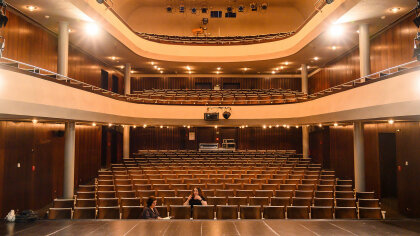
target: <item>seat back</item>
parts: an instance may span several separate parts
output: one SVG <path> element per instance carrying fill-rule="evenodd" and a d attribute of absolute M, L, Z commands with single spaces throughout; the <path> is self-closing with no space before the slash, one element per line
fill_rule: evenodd
<path fill-rule="evenodd" d="M 143 206 L 122 206 L 121 209 L 121 219 L 140 219 L 144 208 Z"/>
<path fill-rule="evenodd" d="M 140 199 L 138 198 L 122 198 L 120 199 L 121 207 L 128 206 L 140 206 Z"/>
<path fill-rule="evenodd" d="M 362 207 L 371 207 L 375 208 L 380 207 L 380 204 L 379 199 L 359 199 L 358 201 L 359 205 L 357 206 Z"/>
<path fill-rule="evenodd" d="M 287 218 L 290 219 L 309 219 L 309 206 L 291 206 L 287 207 Z"/>
<path fill-rule="evenodd" d="M 336 198 L 336 206 L 339 207 L 356 207 L 356 199 L 354 198 Z"/>
<path fill-rule="evenodd" d="M 72 208 L 50 208 L 48 214 L 48 219 L 71 219 L 72 215 Z"/>
<path fill-rule="evenodd" d="M 202 206 L 204 205 L 197 205 L 193 206 L 193 219 L 214 219 L 214 206 L 212 205 Z"/>
<path fill-rule="evenodd" d="M 356 207 L 335 207 L 334 211 L 335 213 L 335 218 L 338 219 L 357 219 L 357 214 Z"/>
<path fill-rule="evenodd" d="M 117 206 L 114 206 L 110 207 L 98 207 L 98 219 L 120 219 L 120 208 Z"/>
<path fill-rule="evenodd" d="M 74 208 L 74 199 L 54 199 L 53 204 L 53 208 Z"/>
<path fill-rule="evenodd" d="M 234 205 L 238 206 L 243 205 L 247 205 L 248 203 L 248 198 L 246 197 L 228 197 L 228 205 Z"/>
<path fill-rule="evenodd" d="M 74 210 L 73 215 L 73 219 L 95 219 L 96 217 L 96 207 L 75 207 Z"/>
<path fill-rule="evenodd" d="M 381 208 L 377 207 L 359 207 L 359 218 L 362 219 L 382 219 L 382 217 Z"/>
<path fill-rule="evenodd" d="M 237 206 L 229 206 L 223 205 L 225 206 L 220 205 L 222 206 L 216 206 L 216 218 L 219 219 L 237 219 L 238 217 L 238 210 Z"/>
<path fill-rule="evenodd" d="M 291 198 L 289 197 L 272 197 L 271 200 L 271 206 L 290 206 L 291 204 Z"/>
<path fill-rule="evenodd" d="M 285 207 L 283 206 L 264 206 L 263 209 L 263 215 L 264 219 L 285 219 Z"/>
<path fill-rule="evenodd" d="M 171 205 L 170 208 L 170 217 L 173 219 L 190 219 L 191 217 L 191 208 L 190 206 L 178 205 Z"/>
<path fill-rule="evenodd" d="M 99 207 L 106 207 L 117 206 L 119 205 L 118 198 L 99 198 L 97 202 Z"/>
<path fill-rule="evenodd" d="M 261 211 L 261 206 L 240 206 L 240 218 L 243 219 L 260 219 L 262 218 Z"/>
<path fill-rule="evenodd" d="M 311 206 L 311 219 L 333 219 L 333 206 Z"/>
<path fill-rule="evenodd" d="M 334 199 L 332 198 L 314 198 L 314 205 L 317 206 L 334 206 Z"/>

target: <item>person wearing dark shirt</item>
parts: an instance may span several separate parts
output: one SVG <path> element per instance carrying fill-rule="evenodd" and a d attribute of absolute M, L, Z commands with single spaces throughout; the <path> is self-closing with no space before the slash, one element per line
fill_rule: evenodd
<path fill-rule="evenodd" d="M 149 197 L 147 201 L 147 205 L 144 209 L 142 213 L 142 218 L 145 219 L 162 219 L 159 214 L 158 210 L 156 208 L 157 201 L 155 197 L 151 196 L 152 197 Z"/>
<path fill-rule="evenodd" d="M 184 205 L 191 205 L 192 208 L 195 205 L 207 205 L 207 203 L 206 199 L 203 194 L 201 189 L 197 187 L 195 187 L 192 191 L 192 192 L 184 203 Z"/>

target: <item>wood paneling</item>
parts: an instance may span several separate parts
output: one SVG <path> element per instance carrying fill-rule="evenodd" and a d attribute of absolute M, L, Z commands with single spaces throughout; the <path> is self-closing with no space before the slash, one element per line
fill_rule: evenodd
<path fill-rule="evenodd" d="M 302 151 L 302 143 L 301 128 L 292 128 L 288 129 L 280 128 L 265 129 L 252 127 L 241 129 L 235 127 L 231 128 L 225 127 L 219 129 L 202 127 L 188 129 L 183 127 L 177 128 L 171 128 L 148 127 L 146 128 L 137 128 L 131 130 L 130 147 L 132 153 L 138 150 L 157 149 L 157 150 L 182 149 L 197 149 L 199 144 L 205 142 L 217 142 L 222 143 L 223 139 L 236 137 L 237 149 L 262 150 L 290 149 L 295 150 L 300 154 Z M 188 141 L 188 131 L 196 132 L 196 141 Z M 218 142 L 215 138 L 219 138 Z"/>
<path fill-rule="evenodd" d="M 217 84 L 222 87 L 224 83 L 232 83 L 239 84 L 241 89 L 262 89 L 279 88 L 295 90 L 301 90 L 301 80 L 298 78 L 177 78 L 179 77 L 173 78 L 166 77 L 158 78 L 149 78 L 143 77 L 141 78 L 132 78 L 131 83 L 131 87 L 132 91 L 137 91 L 145 89 L 196 89 L 196 83 L 212 83 L 212 88 Z"/>
<path fill-rule="evenodd" d="M 310 156 L 313 162 L 316 163 L 322 164 L 323 167 L 327 169 L 331 168 L 330 165 L 330 142 L 329 127 L 324 127 L 320 128 L 318 127 L 314 127 L 314 129 L 310 133 L 309 140 Z"/>
<path fill-rule="evenodd" d="M 45 30 L 18 13 L 8 11 L 9 22 L 6 27 L 0 29 L 4 34 L 6 42 L 5 50 L 2 56 L 9 58 L 55 72 L 57 72 L 57 52 L 58 42 L 57 35 L 51 33 Z M 101 69 L 105 70 L 109 72 L 109 84 L 112 85 L 111 76 L 116 75 L 119 79 L 119 92 L 123 94 L 124 88 L 123 74 L 101 62 L 71 45 L 69 46 L 69 59 L 68 76 L 77 80 L 85 82 L 100 87 L 100 73 Z"/>
<path fill-rule="evenodd" d="M 414 60 L 413 53 L 413 40 L 417 34 L 417 29 L 413 23 L 414 15 L 413 13 L 405 19 L 397 23 L 372 39 L 370 48 L 371 52 L 371 73 L 373 73 Z M 358 46 L 346 55 L 329 63 L 316 74 L 309 79 L 309 92 L 314 93 L 331 87 L 343 83 L 359 78 L 360 78 L 359 50 Z"/>
<path fill-rule="evenodd" d="M 38 209 L 50 203 L 53 199 L 62 195 L 64 160 L 64 136 L 63 138 L 64 125 L 56 124 L 44 124 L 40 123 L 35 125 L 27 122 L 10 122 L 0 121 L 0 128 L 0 201 L 0 216 L 4 216 L 11 209 Z M 75 186 L 89 181 L 96 176 L 100 165 L 100 143 L 97 137 L 100 137 L 100 129 L 96 127 L 78 125 L 76 129 L 76 150 L 75 173 Z"/>

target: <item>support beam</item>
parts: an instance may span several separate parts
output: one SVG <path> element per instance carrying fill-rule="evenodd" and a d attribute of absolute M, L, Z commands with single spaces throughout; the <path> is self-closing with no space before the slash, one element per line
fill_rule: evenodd
<path fill-rule="evenodd" d="M 62 21 L 59 24 L 58 46 L 57 70 L 58 74 L 65 75 L 63 76 L 68 76 L 68 61 L 69 41 L 69 26 L 68 22 Z"/>
<path fill-rule="evenodd" d="M 124 83 L 124 95 L 130 94 L 131 92 L 131 66 L 128 62 L 125 66 Z"/>
<path fill-rule="evenodd" d="M 309 158 L 309 127 L 305 125 L 302 125 L 302 153 L 304 158 Z M 302 64 L 301 71 L 301 91 L 307 94 L 308 94 L 308 68 L 306 64 Z"/>
<path fill-rule="evenodd" d="M 365 185 L 365 168 L 364 147 L 364 126 L 362 122 L 359 121 L 354 123 L 353 133 L 354 143 L 354 170 L 355 184 L 355 188 L 357 192 L 363 192 L 366 190 Z"/>
<path fill-rule="evenodd" d="M 370 57 L 370 45 L 369 26 L 366 24 L 361 24 L 359 27 L 359 45 L 360 65 L 360 76 L 363 77 L 368 75 L 371 74 Z"/>
<path fill-rule="evenodd" d="M 73 198 L 74 192 L 74 180 L 75 158 L 75 122 L 66 122 L 65 127 L 65 136 L 64 159 L 64 168 L 63 197 L 66 198 Z"/>
<path fill-rule="evenodd" d="M 130 158 L 130 144 L 129 146 L 130 140 L 130 127 L 129 125 L 125 125 L 123 129 L 123 158 L 126 159 L 126 158 Z"/>

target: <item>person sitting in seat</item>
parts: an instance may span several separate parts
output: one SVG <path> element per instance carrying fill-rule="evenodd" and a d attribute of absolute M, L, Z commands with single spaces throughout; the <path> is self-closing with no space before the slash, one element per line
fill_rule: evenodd
<path fill-rule="evenodd" d="M 147 201 L 147 205 L 144 209 L 142 213 L 142 218 L 145 219 L 162 219 L 159 214 L 158 210 L 156 208 L 157 200 L 154 196 L 150 196 Z"/>
<path fill-rule="evenodd" d="M 207 205 L 207 203 L 206 199 L 203 194 L 201 189 L 197 187 L 195 187 L 192 191 L 192 192 L 184 203 L 184 205 L 191 205 L 192 208 L 195 205 Z"/>

